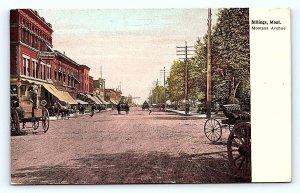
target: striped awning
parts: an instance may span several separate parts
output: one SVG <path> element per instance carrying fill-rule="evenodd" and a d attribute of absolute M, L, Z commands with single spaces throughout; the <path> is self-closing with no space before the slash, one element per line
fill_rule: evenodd
<path fill-rule="evenodd" d="M 118 104 L 115 100 L 111 99 L 110 98 L 110 103 L 116 105 Z"/>
<path fill-rule="evenodd" d="M 108 105 L 109 103 L 102 99 L 100 98 L 102 97 L 96 96 L 102 103 L 103 104 Z"/>
<path fill-rule="evenodd" d="M 86 94 L 86 95 L 92 102 L 93 103 L 98 104 L 102 104 L 98 101 L 93 97 L 89 94 Z"/>
<path fill-rule="evenodd" d="M 91 96 L 97 101 L 98 101 L 99 104 L 103 104 L 103 102 L 101 100 L 100 101 L 98 97 L 94 96 Z"/>

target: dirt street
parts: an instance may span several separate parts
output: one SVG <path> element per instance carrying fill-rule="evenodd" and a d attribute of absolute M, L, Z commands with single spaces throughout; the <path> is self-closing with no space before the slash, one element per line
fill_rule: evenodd
<path fill-rule="evenodd" d="M 130 113 L 118 115 L 116 110 L 98 113 L 91 117 L 87 115 L 81 116 L 67 120 L 50 121 L 49 131 L 45 134 L 40 130 L 37 135 L 33 135 L 29 128 L 27 135 L 11 136 L 11 183 L 32 184 L 101 184 L 106 183 L 110 184 L 123 183 L 215 183 L 242 182 L 242 180 L 232 175 L 229 169 L 226 148 L 226 142 L 229 132 L 225 130 L 221 143 L 213 144 L 205 137 L 203 130 L 205 119 L 184 116 L 173 113 L 154 111 L 149 115 L 148 111 L 143 111 L 139 108 L 131 108 Z"/>

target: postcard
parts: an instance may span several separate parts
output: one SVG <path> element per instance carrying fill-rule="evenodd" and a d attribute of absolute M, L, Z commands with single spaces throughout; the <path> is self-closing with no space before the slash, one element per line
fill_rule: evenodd
<path fill-rule="evenodd" d="M 10 9 L 10 76 L 11 184 L 205 184 L 228 183 L 274 182 L 291 182 L 291 41 L 290 10 L 285 8 L 272 9 L 242 8 L 194 8 L 188 9 Z"/>

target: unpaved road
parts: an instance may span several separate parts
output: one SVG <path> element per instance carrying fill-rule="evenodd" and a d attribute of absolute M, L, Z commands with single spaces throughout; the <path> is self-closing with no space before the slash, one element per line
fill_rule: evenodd
<path fill-rule="evenodd" d="M 67 120 L 50 121 L 50 130 L 45 134 L 40 131 L 37 135 L 33 135 L 28 128 L 28 135 L 11 136 L 11 182 L 19 184 L 96 184 L 137 183 L 215 183 L 242 182 L 242 180 L 232 175 L 228 165 L 226 146 L 227 130 L 223 134 L 222 142 L 215 144 L 210 143 L 203 133 L 203 126 L 206 120 L 193 117 L 187 117 L 168 112 L 162 112 L 154 111 L 150 116 L 148 111 L 143 111 L 139 108 L 132 108 L 127 116 L 123 111 L 121 116 L 115 111 L 109 111 L 95 114 L 93 118 L 87 115 Z"/>

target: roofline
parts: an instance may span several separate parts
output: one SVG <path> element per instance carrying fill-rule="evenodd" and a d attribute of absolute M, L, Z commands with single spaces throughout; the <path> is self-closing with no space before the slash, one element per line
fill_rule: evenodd
<path fill-rule="evenodd" d="M 88 69 L 89 71 L 90 69 L 91 68 L 85 65 L 81 64 L 81 65 L 78 66 L 81 67 Z"/>
<path fill-rule="evenodd" d="M 45 18 L 39 15 L 38 11 L 31 9 L 17 9 L 15 10 L 20 10 L 24 12 L 28 11 L 32 14 L 41 22 L 51 30 L 51 34 L 53 32 L 52 25 L 52 24 L 46 21 Z"/>
<path fill-rule="evenodd" d="M 77 66 L 79 66 L 79 64 L 70 58 L 63 54 L 57 50 L 54 50 L 55 54 L 56 54 L 62 57 L 67 60 L 68 60 Z"/>

